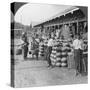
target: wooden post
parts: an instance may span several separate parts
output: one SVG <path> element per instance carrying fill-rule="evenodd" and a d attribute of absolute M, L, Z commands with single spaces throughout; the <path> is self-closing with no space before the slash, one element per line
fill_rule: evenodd
<path fill-rule="evenodd" d="M 59 30 L 59 24 L 57 25 L 58 27 Z"/>
<path fill-rule="evenodd" d="M 79 33 L 78 26 L 78 20 L 77 23 L 77 35 Z"/>

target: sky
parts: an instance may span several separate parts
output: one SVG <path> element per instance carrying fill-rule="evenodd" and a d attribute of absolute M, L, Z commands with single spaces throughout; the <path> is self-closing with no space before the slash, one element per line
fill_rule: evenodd
<path fill-rule="evenodd" d="M 33 4 L 29 3 L 24 5 L 17 11 L 17 13 L 15 15 L 15 21 L 21 23 L 25 25 L 30 25 L 30 23 L 35 24 L 37 24 L 46 20 L 52 17 L 53 16 L 54 16 L 59 13 L 66 9 L 72 7 L 68 5 L 59 5 L 45 4 Z"/>

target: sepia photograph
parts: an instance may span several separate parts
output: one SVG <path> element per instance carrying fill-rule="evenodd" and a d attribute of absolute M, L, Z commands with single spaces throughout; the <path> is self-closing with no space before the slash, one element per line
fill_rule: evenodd
<path fill-rule="evenodd" d="M 32 87 L 48 86 L 63 85 L 85 84 L 88 84 L 88 6 L 78 6 L 54 4 L 47 4 L 20 2 L 12 2 L 14 3 L 10 3 L 10 11 L 11 17 L 10 15 L 11 21 L 10 23 L 11 27 L 11 51 L 11 87 L 17 88 Z"/>

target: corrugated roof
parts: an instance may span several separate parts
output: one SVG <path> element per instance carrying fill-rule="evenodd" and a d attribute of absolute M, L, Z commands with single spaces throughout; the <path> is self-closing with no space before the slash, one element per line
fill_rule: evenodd
<path fill-rule="evenodd" d="M 80 8 L 73 6 L 69 7 L 71 8 L 68 8 L 62 12 L 59 13 L 55 15 L 50 18 L 48 18 L 48 19 L 41 22 L 37 24 L 37 25 L 42 23 L 56 18 L 57 17 L 59 17 L 66 14 L 70 12 L 72 12 Z"/>
<path fill-rule="evenodd" d="M 62 12 L 59 13 L 50 18 L 46 20 L 41 22 L 42 23 L 37 24 L 36 26 L 41 24 L 45 22 L 56 18 L 69 13 L 71 12 L 72 14 L 72 12 L 80 9 L 85 15 L 86 19 L 87 17 L 88 12 L 87 14 L 88 10 L 87 7 L 79 6 L 70 6 L 72 7 L 68 8 Z"/>

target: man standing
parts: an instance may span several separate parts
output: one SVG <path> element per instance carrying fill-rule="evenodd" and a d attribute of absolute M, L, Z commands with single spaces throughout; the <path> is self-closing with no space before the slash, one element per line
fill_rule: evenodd
<path fill-rule="evenodd" d="M 27 36 L 27 33 L 25 31 L 22 35 L 22 40 L 25 42 L 22 44 L 23 54 L 24 59 L 28 58 L 27 57 L 28 49 L 29 42 L 28 44 Z"/>
<path fill-rule="evenodd" d="M 54 36 L 51 37 L 50 35 L 49 38 L 47 45 L 47 59 L 49 66 L 48 67 L 52 66 L 50 56 L 52 51 L 52 47 L 54 43 Z"/>
<path fill-rule="evenodd" d="M 79 37 L 78 34 L 73 42 L 74 51 L 74 55 L 75 64 L 76 72 L 76 76 L 80 73 L 81 75 L 82 67 L 82 52 L 83 48 L 82 47 L 83 44 L 82 39 L 81 41 Z"/>

